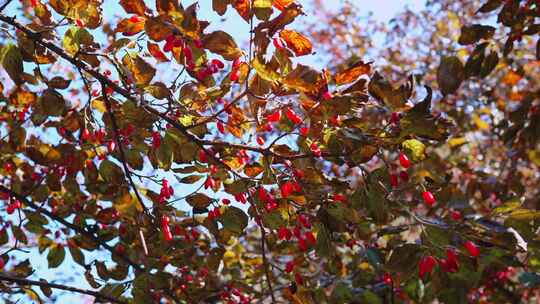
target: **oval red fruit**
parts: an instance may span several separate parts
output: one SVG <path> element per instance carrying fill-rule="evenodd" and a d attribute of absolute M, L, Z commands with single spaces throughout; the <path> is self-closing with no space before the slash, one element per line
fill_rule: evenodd
<path fill-rule="evenodd" d="M 409 168 L 411 165 L 411 163 L 409 159 L 405 153 L 400 153 L 399 155 L 399 159 L 400 165 L 404 168 Z"/>
<path fill-rule="evenodd" d="M 436 201 L 434 196 L 433 195 L 430 191 L 424 191 L 422 194 L 424 202 L 429 206 L 433 206 L 434 205 Z"/>
<path fill-rule="evenodd" d="M 480 255 L 480 251 L 478 247 L 471 241 L 466 241 L 465 243 L 465 247 L 469 253 L 471 257 L 475 257 L 475 258 L 479 256 Z"/>

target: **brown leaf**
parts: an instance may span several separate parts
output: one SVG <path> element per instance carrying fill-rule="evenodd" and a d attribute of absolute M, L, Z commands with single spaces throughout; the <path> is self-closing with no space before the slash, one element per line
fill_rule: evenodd
<path fill-rule="evenodd" d="M 411 97 L 414 86 L 414 80 L 411 75 L 407 82 L 396 88 L 389 82 L 376 72 L 372 77 L 369 84 L 368 89 L 370 94 L 377 99 L 381 101 L 386 105 L 395 110 L 402 110 L 406 108 L 406 104 L 409 98 Z"/>
<path fill-rule="evenodd" d="M 147 9 L 143 0 L 120 0 L 120 4 L 124 9 L 127 13 L 136 14 L 140 16 L 144 16 L 146 9 Z"/>
<path fill-rule="evenodd" d="M 145 61 L 138 55 L 133 56 L 126 53 L 122 60 L 123 63 L 132 74 L 134 78 L 136 85 L 144 87 L 150 83 L 154 76 L 156 71 L 154 67 L 153 67 Z"/>
<path fill-rule="evenodd" d="M 224 59 L 229 60 L 233 60 L 241 56 L 242 54 L 241 50 L 237 46 L 233 38 L 227 33 L 223 31 L 216 31 L 204 36 L 203 41 L 204 47 L 214 53 L 221 55 Z"/>
<path fill-rule="evenodd" d="M 341 85 L 351 83 L 358 79 L 361 75 L 369 74 L 371 67 L 369 63 L 367 64 L 362 61 L 359 61 L 352 66 L 345 70 L 336 74 L 335 76 L 335 80 L 337 85 Z"/>
<path fill-rule="evenodd" d="M 300 91 L 314 95 L 318 95 L 319 91 L 327 84 L 324 78 L 322 73 L 308 66 L 298 64 L 295 69 L 288 74 L 282 81 L 287 87 Z"/>
<path fill-rule="evenodd" d="M 234 7 L 237 11 L 241 17 L 247 21 L 249 21 L 250 17 L 250 0 L 235 0 L 233 4 Z"/>
<path fill-rule="evenodd" d="M 170 61 L 164 53 L 163 53 L 158 45 L 149 41 L 147 43 L 147 47 L 150 54 L 159 62 L 166 62 Z"/>
<path fill-rule="evenodd" d="M 146 20 L 145 25 L 145 31 L 146 33 L 150 38 L 151 39 L 155 41 L 161 41 L 172 34 L 172 30 L 170 26 L 169 26 L 165 23 L 158 17 L 153 17 L 155 18 L 150 18 Z"/>
<path fill-rule="evenodd" d="M 64 89 L 68 88 L 71 81 L 72 80 L 67 79 L 64 79 L 64 78 L 60 76 L 53 77 L 55 78 L 50 79 L 48 83 L 49 87 L 57 89 Z"/>
<path fill-rule="evenodd" d="M 301 34 L 295 31 L 291 30 L 282 30 L 279 35 L 286 43 L 289 48 L 294 52 L 296 56 L 301 56 L 311 54 L 312 50 L 312 45 L 308 38 Z"/>
<path fill-rule="evenodd" d="M 458 57 L 452 56 L 450 57 L 444 57 L 441 59 L 441 63 L 437 72 L 437 80 L 440 89 L 443 94 L 446 95 L 454 92 L 458 89 L 465 77 L 463 64 L 461 62 Z"/>

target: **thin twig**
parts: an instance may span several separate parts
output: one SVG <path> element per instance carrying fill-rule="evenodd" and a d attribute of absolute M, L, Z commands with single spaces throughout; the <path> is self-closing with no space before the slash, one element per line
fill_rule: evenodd
<path fill-rule="evenodd" d="M 126 304 L 129 302 L 117 299 L 119 298 L 109 296 L 95 291 L 83 289 L 78 288 L 59 284 L 51 283 L 44 281 L 39 281 L 31 280 L 23 278 L 10 276 L 4 273 L 0 273 L 0 281 L 6 281 L 10 282 L 15 283 L 22 286 L 28 286 L 32 285 L 46 288 L 50 288 L 63 290 L 83 294 L 94 296 L 97 299 L 101 300 L 105 300 L 112 303 Z"/>

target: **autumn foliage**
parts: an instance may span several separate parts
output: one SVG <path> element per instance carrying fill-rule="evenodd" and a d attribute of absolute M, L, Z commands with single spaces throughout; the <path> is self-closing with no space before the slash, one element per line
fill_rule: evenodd
<path fill-rule="evenodd" d="M 0 6 L 1 67 L 0 95 L 0 293 L 7 300 L 56 301 L 58 296 L 73 293 L 92 297 L 98 303 L 460 303 L 533 303 L 540 299 L 540 245 L 538 235 L 540 216 L 540 6 L 534 0 L 428 1 L 422 12 L 405 11 L 386 25 L 363 19 L 355 5 L 343 2 L 338 11 L 325 9 L 325 1 L 313 1 L 303 7 L 298 0 L 212 0 L 210 10 L 201 12 L 198 3 L 188 6 L 176 1 L 24 0 Z M 203 20 L 202 14 L 239 19 L 242 28 L 219 27 Z M 40 276 L 68 267 L 78 269 L 75 283 L 64 283 L 61 277 L 47 280 Z M 240 30 L 250 37 L 245 45 L 236 40 Z M 40 265 L 31 257 L 46 256 L 47 265 Z M 112 4 L 123 8 L 123 12 L 106 13 Z M 322 69 L 306 63 L 310 59 L 325 63 Z M 369 40 L 384 37 L 384 46 Z M 315 11 L 310 20 L 306 6 Z"/>

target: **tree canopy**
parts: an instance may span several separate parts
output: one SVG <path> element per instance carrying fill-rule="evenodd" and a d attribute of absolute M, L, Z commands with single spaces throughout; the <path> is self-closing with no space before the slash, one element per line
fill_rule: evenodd
<path fill-rule="evenodd" d="M 92 298 L 97 303 L 527 303 L 540 300 L 540 198 L 540 5 L 534 0 L 428 0 L 423 10 L 406 10 L 386 24 L 365 16 L 360 3 L 343 1 L 337 10 L 324 1 L 264 0 L 212 0 L 210 5 L 174 0 L 67 0 L 7 0 L 0 9 L 0 292 L 7 303 L 31 300 L 36 303 L 59 302 L 59 296 L 71 293 Z M 62 275 L 45 280 L 41 270 L 67 272 L 67 264 L 81 274 L 68 283 Z M 219 25 L 219 17 L 238 19 L 239 28 Z M 47 265 L 38 264 L 35 255 L 46 257 Z M 238 40 L 239 31 L 248 38 L 244 45 Z M 211 14 L 213 23 L 203 20 Z"/>

